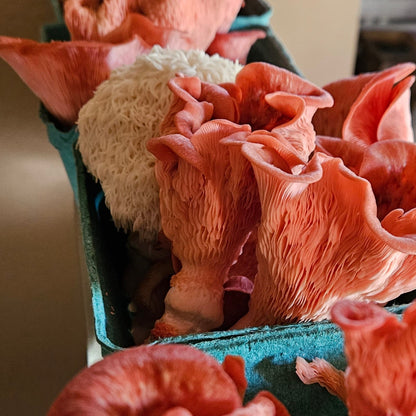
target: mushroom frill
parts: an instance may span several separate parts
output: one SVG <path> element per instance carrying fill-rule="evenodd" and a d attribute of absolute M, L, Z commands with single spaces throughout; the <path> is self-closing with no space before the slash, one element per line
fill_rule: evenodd
<path fill-rule="evenodd" d="M 347 368 L 345 372 L 338 370 L 326 361 L 318 358 L 309 363 L 299 356 L 296 365 L 296 371 L 301 380 L 307 384 L 318 383 L 331 393 L 339 397 L 347 406 L 350 414 L 355 416 L 410 415 L 416 414 L 416 381 L 415 377 L 416 365 L 416 302 L 412 303 L 405 311 L 401 321 L 397 316 L 374 304 L 347 300 L 337 302 L 331 312 L 332 321 L 340 326 L 344 334 L 345 352 L 347 360 Z"/>

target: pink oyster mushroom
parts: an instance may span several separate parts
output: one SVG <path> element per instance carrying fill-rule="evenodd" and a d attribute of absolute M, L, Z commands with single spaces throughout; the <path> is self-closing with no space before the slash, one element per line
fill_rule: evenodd
<path fill-rule="evenodd" d="M 32 91 L 42 102 L 50 113 L 54 116 L 65 126 L 71 126 L 76 122 L 80 108 L 92 97 L 97 86 L 109 77 L 110 72 L 115 68 L 133 63 L 137 55 L 142 53 L 148 49 L 138 38 L 134 38 L 128 42 L 117 45 L 106 43 L 76 41 L 72 42 L 62 42 L 40 43 L 32 40 L 0 36 L 0 57 L 6 61 L 15 71 Z"/>
<path fill-rule="evenodd" d="M 241 158 L 239 148 L 235 147 L 225 147 L 219 142 L 224 138 L 234 135 L 245 136 L 249 133 L 249 126 L 245 125 L 241 126 L 226 120 L 213 120 L 205 123 L 189 138 L 181 134 L 175 134 L 149 139 L 148 148 L 156 157 L 156 177 L 160 187 L 160 206 L 163 232 L 172 242 L 172 254 L 180 260 L 181 268 L 171 279 L 171 287 L 165 299 L 165 313 L 156 323 L 152 331 L 152 337 L 162 337 L 206 331 L 219 327 L 223 322 L 223 307 L 224 285 L 231 267 L 236 261 L 251 232 L 258 222 L 260 214 L 257 191 L 250 166 Z"/>
<path fill-rule="evenodd" d="M 308 364 L 303 358 L 297 357 L 296 370 L 302 382 L 309 384 L 317 382 L 342 399 L 347 406 L 350 415 L 359 416 L 416 416 L 416 301 L 405 310 L 401 321 L 393 314 L 374 304 L 344 300 L 335 304 L 331 312 L 331 319 L 344 331 L 345 353 L 348 365 L 345 373 L 336 369 L 325 360 L 317 359 Z"/>
<path fill-rule="evenodd" d="M 415 63 L 402 63 L 380 72 L 363 74 L 331 83 L 324 87 L 334 98 L 334 107 L 327 109 L 319 109 L 312 120 L 317 133 L 317 145 L 318 149 L 334 156 L 341 156 L 348 166 L 359 163 L 361 153 L 364 148 L 375 142 L 395 139 L 412 142 L 414 138 L 411 121 L 410 100 L 410 88 L 414 81 L 415 76 L 409 76 L 416 68 Z"/>
<path fill-rule="evenodd" d="M 265 32 L 261 30 L 239 31 L 227 34 L 243 3 L 239 0 L 212 0 L 208 1 L 182 0 L 171 0 L 153 1 L 106 0 L 97 4 L 97 0 L 66 0 L 64 6 L 64 15 L 66 24 L 73 40 L 92 40 L 116 43 L 126 41 L 134 35 L 138 36 L 151 46 L 157 44 L 164 47 L 188 50 L 193 49 L 208 50 L 209 54 L 218 53 L 222 56 L 245 63 L 250 48 L 256 40 L 265 36 Z"/>
<path fill-rule="evenodd" d="M 288 416 L 287 408 L 270 393 L 265 391 L 259 392 L 257 396 L 244 407 L 242 401 L 247 384 L 244 372 L 244 359 L 236 356 L 226 356 L 222 365 L 209 355 L 193 347 L 184 345 L 154 345 L 135 347 L 112 354 L 92 366 L 81 371 L 67 384 L 49 409 L 48 416 L 91 415 L 99 416 L 116 415 L 144 415 L 148 416 L 167 415 L 187 416 L 230 415 L 236 416 L 241 415 Z"/>
<path fill-rule="evenodd" d="M 262 217 L 257 236 L 258 240 L 257 252 L 258 270 L 249 305 L 249 312 L 233 327 L 241 327 L 326 319 L 333 304 L 343 298 L 374 301 L 384 303 L 416 288 L 416 208 L 416 200 L 408 190 L 416 180 L 416 169 L 409 167 L 416 165 L 416 145 L 412 143 L 388 141 L 370 145 L 361 165 L 362 175 L 374 181 L 375 192 L 370 181 L 354 173 L 344 165 L 341 159 L 316 152 L 308 163 L 304 164 L 288 141 L 270 133 L 258 132 L 251 134 L 242 147 L 242 153 L 252 164 L 256 178 L 261 201 Z M 376 213 L 381 209 L 388 213 L 380 220 Z"/>
<path fill-rule="evenodd" d="M 211 330 L 221 325 L 223 317 L 223 286 L 228 276 L 232 277 L 239 268 L 235 265 L 230 275 L 230 267 L 235 264 L 239 254 L 243 251 L 242 263 L 255 265 L 254 250 L 247 250 L 250 260 L 244 254 L 243 245 L 250 238 L 250 245 L 261 214 L 257 197 L 257 187 L 252 174 L 250 164 L 241 156 L 240 147 L 251 131 L 250 125 L 241 125 L 241 115 L 248 116 L 246 106 L 255 106 L 249 99 L 243 99 L 244 95 L 256 90 L 256 95 L 251 94 L 256 103 L 270 112 L 269 120 L 255 118 L 251 124 L 272 129 L 281 122 L 280 130 L 284 135 L 296 129 L 294 124 L 312 134 L 308 123 L 317 107 L 330 104 L 332 99 L 316 87 L 295 75 L 268 64 L 249 64 L 237 75 L 236 82 L 217 85 L 202 82 L 197 78 L 174 78 L 169 85 L 175 95 L 171 108 L 161 128 L 161 132 L 167 136 L 149 142 L 148 149 L 160 159 L 157 165 L 156 175 L 161 189 L 161 204 L 162 226 L 165 235 L 172 240 L 173 255 L 179 259 L 182 267 L 172 281 L 172 288 L 165 299 L 166 311 L 153 330 L 152 335 L 158 337 Z M 201 168 L 200 156 L 192 148 L 194 139 L 206 145 L 203 156 L 222 175 L 215 181 L 209 182 L 210 172 Z M 159 151 L 155 144 L 165 142 L 187 161 L 177 179 L 166 172 L 178 163 L 163 146 Z M 224 181 L 227 175 L 245 174 L 238 182 L 240 189 Z M 225 133 L 217 134 L 218 143 L 203 137 L 213 131 L 214 126 Z M 230 172 L 228 154 L 233 154 L 236 162 L 240 167 Z M 251 195 L 250 199 L 256 202 L 237 204 L 242 194 Z M 274 90 L 286 85 L 294 92 L 286 93 Z M 218 209 L 229 214 L 224 218 L 212 214 Z M 176 199 L 183 200 L 186 206 L 178 210 Z M 275 107 L 268 108 L 268 94 L 272 90 L 270 101 Z M 218 243 L 217 238 L 230 244 L 228 248 Z M 219 144 L 219 140 L 231 137 L 232 141 Z M 192 253 L 192 262 L 189 254 L 195 251 L 196 246 L 200 252 L 197 256 Z M 248 227 L 240 226 L 241 220 L 250 223 Z M 220 198 L 221 192 L 228 196 L 229 200 Z M 191 216 L 197 216 L 198 221 L 188 221 Z M 211 195 L 211 185 L 214 190 L 215 200 Z M 234 239 L 233 244 L 228 243 L 231 235 Z M 218 257 L 213 263 L 213 252 Z M 193 202 L 198 208 L 191 206 L 188 201 Z M 194 224 L 185 228 L 181 224 Z M 274 76 L 266 77 L 267 71 Z M 188 178 L 197 174 L 193 181 Z M 212 215 L 217 220 L 213 224 Z M 208 260 L 203 250 L 209 254 Z M 294 139 L 295 145 L 301 143 Z M 193 182 L 199 186 L 192 187 Z M 272 86 L 266 81 L 271 80 Z"/>

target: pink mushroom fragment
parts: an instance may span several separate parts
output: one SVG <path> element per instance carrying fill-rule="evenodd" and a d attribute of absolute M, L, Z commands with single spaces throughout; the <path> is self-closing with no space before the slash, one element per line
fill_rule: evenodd
<path fill-rule="evenodd" d="M 108 78 L 112 69 L 133 63 L 137 55 L 147 50 L 147 46 L 142 44 L 138 38 L 134 38 L 126 43 L 115 45 L 103 43 L 77 41 L 73 42 L 61 42 L 41 43 L 26 39 L 14 38 L 2 36 L 0 40 L 0 57 L 9 64 L 32 91 L 43 103 L 50 113 L 66 126 L 73 125 L 77 119 L 79 110 L 93 95 L 96 88 L 100 83 Z"/>
<path fill-rule="evenodd" d="M 195 332 L 205 332 L 218 327 L 223 323 L 223 302 L 224 284 L 231 266 L 235 263 L 248 237 L 258 223 L 260 214 L 257 190 L 250 166 L 241 156 L 238 147 L 226 147 L 220 143 L 222 139 L 234 135 L 245 137 L 249 132 L 249 125 L 241 126 L 226 120 L 207 121 L 189 138 L 178 133 L 151 139 L 148 143 L 148 148 L 156 157 L 156 177 L 160 186 L 160 204 L 163 232 L 172 242 L 172 252 L 181 262 L 181 270 L 171 278 L 171 287 L 165 299 L 165 312 L 161 319 L 157 321 L 152 331 L 153 337 L 163 337 Z"/>
<path fill-rule="evenodd" d="M 165 48 L 189 50 L 193 47 L 193 40 L 189 34 L 173 29 L 162 28 L 157 26 L 146 17 L 138 13 L 129 13 L 121 25 L 103 37 L 101 41 L 112 43 L 120 43 L 137 36 L 150 47 L 154 45 L 159 45 Z"/>
<path fill-rule="evenodd" d="M 375 196 L 369 181 L 355 174 L 344 165 L 341 160 L 316 152 L 308 163 L 303 164 L 294 148 L 284 139 L 270 133 L 257 132 L 251 134 L 242 146 L 243 155 L 252 163 L 259 190 L 262 213 L 262 218 L 258 231 L 258 244 L 257 248 L 258 270 L 249 306 L 249 312 L 233 328 L 326 319 L 334 302 L 343 298 L 362 300 L 371 300 L 384 303 L 416 288 L 416 230 L 414 218 L 416 210 L 412 195 L 408 197 L 409 188 L 407 184 L 415 181 L 412 168 L 405 167 L 415 165 L 414 144 L 405 143 L 413 149 L 390 154 L 392 158 L 400 159 L 406 153 L 405 160 L 395 160 L 395 164 L 390 163 L 392 170 L 402 169 L 395 176 L 389 189 L 394 189 L 394 203 L 387 207 L 391 210 L 381 222 L 377 216 L 377 203 L 381 197 Z M 366 175 L 378 177 L 382 189 L 382 181 L 389 182 L 388 168 L 381 167 L 380 161 L 390 149 L 383 153 L 381 147 L 387 145 L 394 146 L 393 142 L 377 143 L 380 148 L 369 146 L 368 160 L 360 164 L 363 171 L 368 167 L 372 173 Z M 409 200 L 405 214 L 400 207 L 401 200 Z"/>
<path fill-rule="evenodd" d="M 225 330 L 229 328 L 243 316 L 248 312 L 248 304 L 253 287 L 253 282 L 247 277 L 243 275 L 237 276 L 233 275 L 224 283 L 224 300 L 223 298 L 224 306 L 224 321 L 219 330 Z"/>
<path fill-rule="evenodd" d="M 210 56 L 216 53 L 219 55 L 238 62 L 242 64 L 246 64 L 248 54 L 251 48 L 256 41 L 265 37 L 266 33 L 262 30 L 247 30 L 243 31 L 235 31 L 216 35 L 213 41 L 209 46 L 206 51 Z"/>
<path fill-rule="evenodd" d="M 48 416 L 61 416 L 93 414 L 97 416 L 112 415 L 146 415 L 150 416 L 163 415 L 190 416 L 227 415 L 240 416 L 244 415 L 287 416 L 287 409 L 271 393 L 261 392 L 243 408 L 242 400 L 247 384 L 244 373 L 244 362 L 241 357 L 226 356 L 222 366 L 211 356 L 190 346 L 167 344 L 135 347 L 112 354 L 90 367 L 83 370 L 68 383 L 49 409 Z"/>
<path fill-rule="evenodd" d="M 350 415 L 359 416 L 416 415 L 416 409 L 416 301 L 405 310 L 401 321 L 393 314 L 372 303 L 364 303 L 348 300 L 342 300 L 335 304 L 331 313 L 332 320 L 341 327 L 344 333 L 345 351 L 348 365 L 344 375 L 323 360 L 318 360 L 323 363 L 316 366 L 316 362 L 308 363 L 301 358 L 297 358 L 297 373 L 303 382 L 309 384 L 317 381 L 331 392 L 339 397 L 346 403 Z M 334 387 L 333 379 L 344 378 L 344 383 L 340 382 L 338 388 Z"/>
<path fill-rule="evenodd" d="M 364 152 L 359 172 L 360 176 L 368 180 L 371 184 L 377 203 L 377 215 L 383 225 L 388 231 L 397 236 L 405 236 L 416 231 L 416 226 L 412 226 L 416 213 L 416 144 L 397 140 L 390 140 L 373 144 Z M 390 222 L 392 216 L 401 218 L 394 219 Z"/>
<path fill-rule="evenodd" d="M 416 63 L 403 63 L 379 72 L 362 74 L 351 78 L 333 82 L 324 87 L 334 98 L 334 104 L 332 108 L 318 110 L 313 119 L 313 124 L 318 135 L 329 136 L 364 146 L 383 140 L 396 139 L 413 142 L 413 134 L 409 102 L 410 98 L 410 87 L 414 81 L 414 76 L 409 76 L 416 68 Z"/>

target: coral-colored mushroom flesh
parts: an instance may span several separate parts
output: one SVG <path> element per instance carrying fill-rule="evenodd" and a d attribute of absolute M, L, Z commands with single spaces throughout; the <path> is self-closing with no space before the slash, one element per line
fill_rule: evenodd
<path fill-rule="evenodd" d="M 332 393 L 338 395 L 346 403 L 350 415 L 359 416 L 384 416 L 393 415 L 404 416 L 416 414 L 416 302 L 412 303 L 405 311 L 400 321 L 397 316 L 374 304 L 346 300 L 342 300 L 335 304 L 331 312 L 331 319 L 340 326 L 344 333 L 345 351 L 348 365 L 344 376 L 337 370 L 323 360 L 318 360 L 308 364 L 304 359 L 297 359 L 297 372 L 304 383 L 318 382 Z M 338 385 L 333 381 L 340 377 L 344 379 L 345 387 L 341 381 Z"/>

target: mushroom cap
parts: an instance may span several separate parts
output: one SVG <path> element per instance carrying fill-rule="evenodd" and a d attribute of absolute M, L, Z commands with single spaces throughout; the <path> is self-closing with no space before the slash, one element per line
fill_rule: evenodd
<path fill-rule="evenodd" d="M 226 33 L 217 33 L 214 39 L 207 49 L 207 53 L 211 55 L 218 53 L 219 55 L 238 62 L 242 64 L 246 64 L 248 54 L 252 46 L 257 40 L 265 37 L 266 35 L 265 31 L 260 29 L 234 31 Z"/>
<path fill-rule="evenodd" d="M 63 5 L 64 15 L 64 19 L 70 33 L 72 40 L 90 40 L 100 41 L 106 35 L 120 26 L 130 12 L 134 11 L 133 4 L 130 0 L 107 0 L 103 1 L 91 0 L 65 0 Z"/>
<path fill-rule="evenodd" d="M 324 88 L 333 96 L 335 104 L 332 108 L 317 111 L 313 119 L 313 123 L 318 135 L 322 135 L 336 137 L 365 146 L 377 141 L 395 139 L 413 142 L 413 131 L 411 123 L 411 115 L 409 103 L 410 97 L 410 87 L 414 81 L 414 76 L 409 76 L 416 68 L 416 63 L 401 63 L 379 72 L 362 74 L 328 84 Z"/>
<path fill-rule="evenodd" d="M 234 83 L 224 83 L 218 86 L 210 85 L 196 80 L 176 79 L 171 81 L 170 86 L 175 95 L 175 99 L 161 127 L 163 134 L 174 133 L 184 134 L 188 137 L 207 120 L 211 119 L 223 118 L 237 123 L 250 125 L 252 130 L 264 130 L 273 132 L 289 140 L 297 150 L 301 158 L 306 162 L 315 146 L 315 136 L 311 119 L 316 110 L 333 105 L 333 100 L 329 93 L 289 71 L 267 63 L 259 62 L 246 64 L 237 75 Z M 191 130 L 187 132 L 180 128 L 181 125 L 191 126 Z M 188 121 L 195 120 L 193 124 Z"/>
<path fill-rule="evenodd" d="M 224 33 L 228 32 L 234 20 L 243 4 L 243 0 L 154 0 L 150 1 L 146 0 L 136 0 L 141 13 L 147 17 L 158 26 L 166 28 L 172 28 L 189 34 L 193 41 L 193 48 L 196 49 L 206 50 L 215 37 L 216 33 Z"/>
<path fill-rule="evenodd" d="M 172 408 L 181 407 L 186 409 L 194 415 L 227 414 L 242 406 L 242 395 L 245 390 L 244 361 L 239 357 L 227 356 L 222 366 L 211 356 L 191 346 L 165 344 L 134 347 L 112 354 L 77 374 L 65 387 L 51 406 L 48 416 L 85 415 L 115 415 L 119 414 L 152 415 L 160 415 Z"/>
<path fill-rule="evenodd" d="M 374 304 L 342 300 L 334 305 L 331 312 L 332 320 L 341 327 L 344 333 L 345 345 L 345 352 L 348 364 L 346 375 L 347 405 L 351 414 L 372 416 L 383 414 L 412 415 L 416 413 L 416 381 L 415 377 L 416 365 L 416 301 L 405 310 L 401 321 L 393 314 Z"/>
<path fill-rule="evenodd" d="M 344 347 L 347 360 L 347 369 L 343 372 L 335 368 L 327 361 L 317 358 L 309 363 L 299 356 L 296 361 L 296 371 L 301 380 L 306 384 L 318 383 L 327 389 L 330 393 L 339 396 L 347 406 L 349 414 L 360 416 L 401 415 L 414 415 L 416 411 L 416 381 L 415 377 L 416 365 L 416 301 L 406 308 L 401 322 L 396 315 L 375 304 L 344 299 L 336 302 L 331 311 L 331 319 L 344 331 Z"/>
<path fill-rule="evenodd" d="M 108 43 L 88 42 L 81 41 L 67 42 L 53 41 L 49 43 L 42 43 L 30 40 L 0 36 L 0 55 L 15 71 L 32 91 L 43 103 L 50 113 L 54 116 L 65 126 L 71 126 L 76 122 L 80 108 L 92 97 L 97 86 L 109 76 L 112 69 L 133 63 L 136 57 L 148 49 L 138 38 L 132 38 L 127 42 L 117 45 Z"/>

